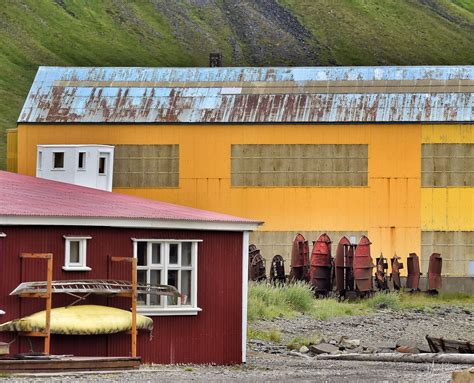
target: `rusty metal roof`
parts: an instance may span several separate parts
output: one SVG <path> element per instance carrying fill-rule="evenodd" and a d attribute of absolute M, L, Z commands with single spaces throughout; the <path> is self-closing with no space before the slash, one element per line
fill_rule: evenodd
<path fill-rule="evenodd" d="M 40 67 L 17 123 L 222 123 L 369 122 L 472 122 L 474 114 L 474 66 L 414 66 L 410 67 L 303 67 L 259 68 L 110 68 Z"/>

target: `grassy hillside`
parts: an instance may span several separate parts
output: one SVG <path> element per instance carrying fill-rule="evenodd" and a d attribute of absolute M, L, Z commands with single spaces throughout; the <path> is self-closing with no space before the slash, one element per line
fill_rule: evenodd
<path fill-rule="evenodd" d="M 474 64 L 474 2 L 470 0 L 265 0 L 250 1 L 226 0 L 187 0 L 179 1 L 157 0 L 2 0 L 0 11 L 0 169 L 5 167 L 5 129 L 13 127 L 38 65 L 95 66 L 207 66 L 209 51 L 223 52 L 225 65 L 233 66 L 244 65 L 341 65 Z"/>

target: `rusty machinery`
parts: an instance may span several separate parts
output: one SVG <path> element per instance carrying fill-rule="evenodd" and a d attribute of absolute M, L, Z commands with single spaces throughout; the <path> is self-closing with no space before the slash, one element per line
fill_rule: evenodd
<path fill-rule="evenodd" d="M 419 291 L 420 270 L 419 258 L 416 253 L 410 253 L 407 259 L 407 273 L 406 288 L 411 290 L 412 292 Z"/>
<path fill-rule="evenodd" d="M 374 266 L 372 260 L 370 253 L 370 248 L 371 242 L 366 236 L 362 236 L 355 250 L 354 258 L 353 263 L 353 271 L 355 283 L 355 289 L 359 296 L 367 296 L 371 294 L 372 290 L 372 270 Z"/>
<path fill-rule="evenodd" d="M 248 272 L 248 276 L 249 280 L 254 281 L 261 281 L 266 280 L 265 267 L 265 261 L 263 257 L 260 253 L 260 250 L 252 243 L 249 247 L 249 257 Z"/>
<path fill-rule="evenodd" d="M 332 271 L 331 240 L 328 235 L 325 233 L 320 235 L 318 239 L 313 242 L 313 247 L 311 255 L 310 270 L 310 282 L 314 289 L 316 295 L 327 296 L 332 289 L 332 279 L 331 277 Z"/>
<path fill-rule="evenodd" d="M 429 260 L 428 273 L 428 287 L 427 292 L 430 294 L 437 294 L 438 292 L 437 290 L 441 288 L 442 282 L 441 278 L 442 262 L 442 256 L 438 253 L 432 253 Z"/>
<path fill-rule="evenodd" d="M 335 271 L 335 276 L 336 292 L 341 297 L 345 297 L 349 291 L 350 292 L 354 290 L 353 261 L 356 245 L 351 243 L 347 237 L 343 236 L 340 240 L 337 247 L 335 261 L 334 259 Z"/>
<path fill-rule="evenodd" d="M 400 274 L 400 270 L 403 269 L 403 263 L 400 262 L 401 257 L 399 257 L 395 254 L 393 258 L 391 258 L 391 266 L 392 272 L 390 275 L 391 279 L 393 283 L 394 290 L 400 291 L 401 287 Z"/>
<path fill-rule="evenodd" d="M 270 281 L 277 285 L 277 283 L 284 284 L 286 281 L 286 277 L 285 273 L 284 260 L 282 256 L 280 255 L 275 255 L 272 260 L 270 270 Z"/>
<path fill-rule="evenodd" d="M 298 233 L 293 241 L 291 257 L 291 280 L 296 281 L 304 281 L 309 282 L 309 250 L 308 243 L 302 234 Z"/>
<path fill-rule="evenodd" d="M 376 268 L 375 277 L 376 285 L 379 291 L 385 291 L 389 289 L 388 284 L 387 276 L 388 264 L 387 259 L 383 256 L 382 252 L 379 257 L 376 260 Z"/>

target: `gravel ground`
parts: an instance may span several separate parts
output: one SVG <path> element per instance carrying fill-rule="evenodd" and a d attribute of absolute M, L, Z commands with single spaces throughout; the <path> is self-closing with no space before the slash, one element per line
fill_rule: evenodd
<path fill-rule="evenodd" d="M 432 312 L 425 312 L 421 310 L 399 311 L 381 310 L 371 315 L 339 317 L 324 321 L 314 319 L 308 316 L 301 316 L 297 318 L 289 319 L 278 318 L 270 321 L 262 321 L 252 325 L 256 329 L 279 329 L 282 333 L 282 343 L 286 344 L 293 338 L 297 336 L 321 336 L 327 341 L 333 340 L 339 341 L 341 336 L 346 336 L 352 339 L 359 339 L 362 346 L 375 348 L 399 342 L 412 344 L 429 352 L 425 336 L 444 337 L 448 339 L 455 339 L 474 340 L 474 313 L 465 308 L 453 306 L 439 306 L 433 308 Z"/>
<path fill-rule="evenodd" d="M 261 341 L 249 341 L 248 362 L 246 366 L 180 366 L 144 366 L 139 370 L 119 373 L 93 374 L 80 373 L 55 376 L 45 376 L 27 377 L 15 376 L 0 378 L 0 381 L 39 382 L 115 382 L 218 381 L 234 380 L 252 382 L 275 381 L 368 382 L 448 382 L 453 371 L 470 367 L 461 365 L 340 361 L 325 361 L 289 351 L 284 344 L 296 336 L 310 337 L 316 334 L 323 337 L 326 341 L 337 340 L 343 335 L 361 341 L 361 349 L 375 348 L 393 344 L 402 339 L 404 343 L 413 342 L 421 347 L 427 342 L 423 339 L 426 334 L 455 338 L 474 339 L 474 314 L 463 308 L 451 306 L 436 307 L 430 314 L 420 311 L 393 312 L 387 310 L 364 316 L 345 317 L 322 321 L 306 316 L 289 319 L 278 319 L 251 324 L 254 329 L 265 329 L 276 328 L 282 330 L 282 341 L 278 344 Z"/>

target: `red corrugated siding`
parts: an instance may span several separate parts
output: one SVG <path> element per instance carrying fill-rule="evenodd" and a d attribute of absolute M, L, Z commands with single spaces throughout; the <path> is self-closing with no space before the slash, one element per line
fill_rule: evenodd
<path fill-rule="evenodd" d="M 45 264 L 35 260 L 24 260 L 22 266 L 18 254 L 22 252 L 52 252 L 54 256 L 54 279 L 99 278 L 131 279 L 127 265 L 108 263 L 108 256 L 132 256 L 132 238 L 202 239 L 198 252 L 198 305 L 204 310 L 195 316 L 154 317 L 153 340 L 149 340 L 148 333 L 140 333 L 138 340 L 138 353 L 144 362 L 163 363 L 207 363 L 228 364 L 241 363 L 241 335 L 242 279 L 242 233 L 228 232 L 120 229 L 114 228 L 43 227 L 0 227 L 0 232 L 5 232 L 8 236 L 0 240 L 0 270 L 2 277 L 0 287 L 0 306 L 6 313 L 0 320 L 4 322 L 44 309 L 43 301 L 32 299 L 21 299 L 7 295 L 22 281 L 45 280 Z M 52 340 L 52 353 L 82 355 L 128 355 L 130 351 L 130 337 L 122 334 L 103 336 L 54 336 Z M 61 267 L 64 263 L 64 234 L 79 234 L 92 236 L 87 245 L 87 264 L 93 269 L 88 272 L 64 272 Z M 71 302 L 73 298 L 56 294 L 53 298 L 53 307 L 62 306 Z M 121 298 L 110 298 L 110 305 L 125 308 L 131 307 L 128 299 Z M 23 339 L 11 346 L 13 352 L 28 351 L 29 347 L 27 340 Z M 107 298 L 93 297 L 86 303 L 107 304 Z M 0 334 L 0 340 L 9 341 L 15 336 L 11 334 Z M 34 340 L 35 351 L 41 349 L 40 341 Z"/>

